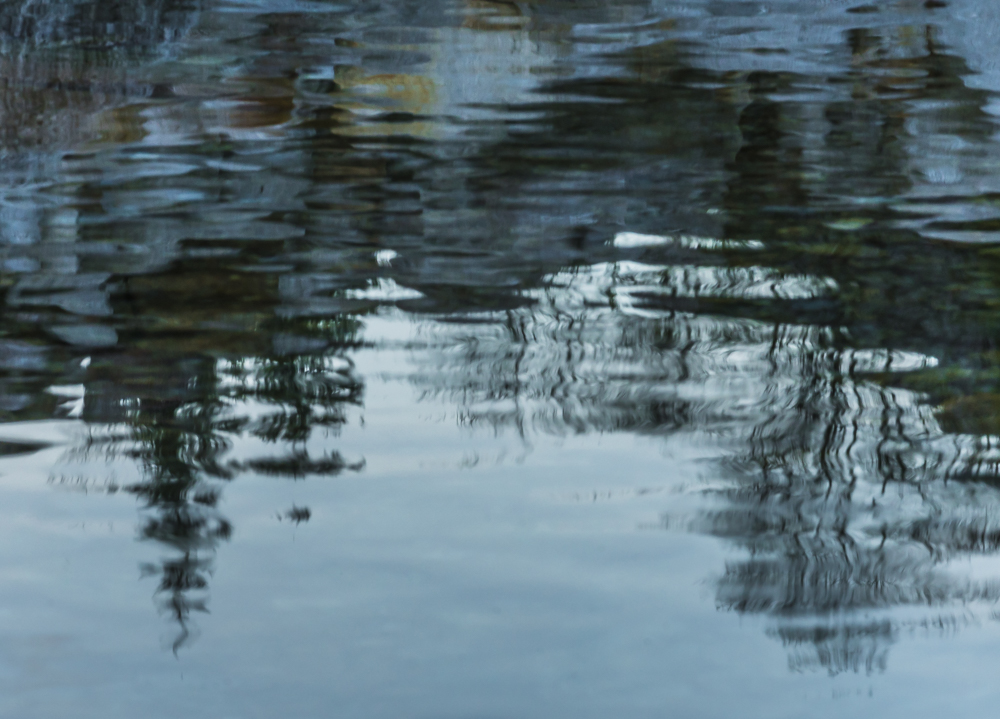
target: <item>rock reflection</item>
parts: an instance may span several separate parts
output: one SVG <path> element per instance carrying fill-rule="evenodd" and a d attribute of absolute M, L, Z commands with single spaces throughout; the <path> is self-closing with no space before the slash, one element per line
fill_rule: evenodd
<path fill-rule="evenodd" d="M 0 174 L 7 175 L 19 167 L 40 182 L 54 169 L 51 157 L 40 156 L 37 150 L 67 149 L 88 138 L 103 125 L 102 132 L 123 141 L 129 133 L 121 126 L 114 130 L 113 109 L 157 92 L 154 84 L 136 81 L 130 68 L 136 63 L 162 60 L 198 20 L 198 3 L 181 0 L 152 0 L 93 2 L 34 2 L 21 0 L 3 3 L 0 7 L 0 119 L 0 146 L 5 162 Z M 31 154 L 16 157 L 17 152 Z"/>

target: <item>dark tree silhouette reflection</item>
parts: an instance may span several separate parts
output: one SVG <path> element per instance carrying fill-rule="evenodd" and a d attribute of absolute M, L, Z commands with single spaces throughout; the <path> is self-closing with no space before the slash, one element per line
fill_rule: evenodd
<path fill-rule="evenodd" d="M 603 189 L 624 171 L 636 177 L 657 164 L 635 160 L 636 136 L 664 164 L 672 162 L 676 180 L 646 177 L 630 186 L 630 200 L 646 202 L 633 227 L 647 236 L 604 230 L 605 246 L 591 250 L 583 266 L 558 270 L 521 295 L 532 304 L 500 313 L 472 312 L 460 327 L 440 330 L 441 351 L 413 377 L 426 394 L 458 402 L 460 422 L 531 432 L 575 433 L 621 431 L 708 437 L 726 450 L 702 513 L 666 522 L 726 539 L 745 557 L 728 563 L 716 586 L 716 602 L 723 609 L 768 616 L 795 670 L 874 672 L 885 669 L 889 647 L 903 631 L 950 632 L 982 615 L 976 608 L 1000 600 L 1000 580 L 964 577 L 954 561 L 1000 550 L 1000 506 L 996 386 L 997 286 L 992 249 L 957 242 L 992 226 L 960 218 L 974 196 L 975 179 L 941 199 L 935 186 L 921 185 L 936 157 L 935 141 L 955 135 L 987 155 L 995 126 L 983 110 L 989 94 L 966 86 L 967 65 L 938 44 L 930 26 L 908 47 L 863 28 L 844 34 L 852 69 L 830 77 L 758 70 L 734 78 L 691 71 L 677 47 L 647 48 L 628 59 L 637 72 L 627 80 L 553 83 L 551 92 L 619 100 L 596 115 L 555 102 L 530 107 L 548 113 L 553 129 L 511 139 L 493 158 L 514 158 L 526 148 L 595 145 L 602 151 L 618 150 L 622 167 L 536 166 L 526 184 L 541 188 L 572 175 L 579 193 L 593 192 L 592 217 L 600 217 Z M 648 106 L 667 105 L 655 130 L 629 115 L 628 99 L 641 96 Z M 919 208 L 939 202 L 956 220 L 927 223 Z M 674 194 L 705 213 L 694 221 L 664 202 Z M 959 159 L 968 178 L 986 170 L 972 150 Z M 731 122 L 714 144 L 698 132 Z M 846 96 L 816 88 L 849 86 Z M 704 187 L 683 184 L 694 176 Z"/>
<path fill-rule="evenodd" d="M 141 478 L 120 488 L 137 496 L 144 508 L 139 537 L 169 551 L 161 562 L 142 566 L 142 575 L 157 577 L 158 603 L 179 627 L 173 646 L 175 652 L 192 636 L 191 612 L 207 611 L 207 591 L 216 547 L 230 538 L 234 528 L 218 507 L 225 486 L 244 471 L 290 479 L 360 470 L 364 463 L 347 461 L 334 451 L 315 458 L 308 453 L 307 442 L 317 432 L 334 435 L 347 419 L 346 408 L 361 404 L 363 387 L 343 349 L 353 345 L 360 323 L 346 317 L 323 323 L 323 329 L 311 335 L 324 349 L 310 355 L 238 356 L 226 359 L 186 354 L 122 353 L 94 358 L 83 416 L 93 427 L 89 444 L 75 451 L 75 461 L 123 459 L 138 464 Z M 274 447 L 274 454 L 246 458 L 228 456 L 235 440 L 252 436 Z M 308 508 L 300 510 L 296 517 L 308 516 Z"/>

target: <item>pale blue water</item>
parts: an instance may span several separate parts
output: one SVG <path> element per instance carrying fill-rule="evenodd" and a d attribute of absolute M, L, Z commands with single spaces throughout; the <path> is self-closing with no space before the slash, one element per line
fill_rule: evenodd
<path fill-rule="evenodd" d="M 1000 646 L 1000 415 L 999 9 L 986 2 L 457 2 L 35 2 L 0 2 L 0 716 L 21 717 L 349 717 L 370 718 L 991 716 Z"/>

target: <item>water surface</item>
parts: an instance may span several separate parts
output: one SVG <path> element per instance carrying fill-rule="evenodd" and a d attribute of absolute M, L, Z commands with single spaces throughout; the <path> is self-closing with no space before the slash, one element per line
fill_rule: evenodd
<path fill-rule="evenodd" d="M 289 0 L 5 0 L 0 7 L 0 715 L 15 717 L 790 717 L 991 715 L 1000 648 L 1000 211 L 1000 9 L 982 1 L 470 0 L 299 2 Z"/>

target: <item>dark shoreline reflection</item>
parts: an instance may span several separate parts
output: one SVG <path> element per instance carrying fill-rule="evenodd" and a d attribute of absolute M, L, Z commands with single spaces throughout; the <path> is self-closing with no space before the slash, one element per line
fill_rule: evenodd
<path fill-rule="evenodd" d="M 0 413 L 8 421 L 77 414 L 93 430 L 79 457 L 126 458 L 142 478 L 108 490 L 133 492 L 143 506 L 138 537 L 157 543 L 167 556 L 141 570 L 156 580 L 159 607 L 178 625 L 175 651 L 191 636 L 193 612 L 205 610 L 214 550 L 235 531 L 218 506 L 225 486 L 245 472 L 296 480 L 362 470 L 349 448 L 308 452 L 310 438 L 336 435 L 365 394 L 351 354 L 363 345 L 366 316 L 409 317 L 427 326 L 427 349 L 413 353 L 412 383 L 425 399 L 454 404 L 462 424 L 531 435 L 624 432 L 714 441 L 722 454 L 703 512 L 676 522 L 727 541 L 741 552 L 715 584 L 719 607 L 774 618 L 771 633 L 789 648 L 792 668 L 874 672 L 886 668 L 889 647 L 907 627 L 953 628 L 964 621 L 958 607 L 997 602 L 1000 585 L 950 574 L 949 562 L 1000 550 L 997 338 L 1000 334 L 997 191 L 989 179 L 997 158 L 991 91 L 973 87 L 961 51 L 942 42 L 931 7 L 904 23 L 840 24 L 813 59 L 780 59 L 772 47 L 712 49 L 733 18 L 717 7 L 700 20 L 685 20 L 641 2 L 528 4 L 486 3 L 285 10 L 183 3 L 47 3 L 48 15 L 0 12 L 13 81 L 3 85 L 2 275 Z M 264 456 L 230 457 L 235 438 L 254 438 L 269 447 Z M 82 406 L 72 410 L 47 388 L 83 385 Z M 468 82 L 479 56 L 501 63 L 488 82 Z M 307 506 L 279 512 L 294 524 L 311 518 Z M 907 607 L 927 608 L 916 619 L 900 618 Z"/>

